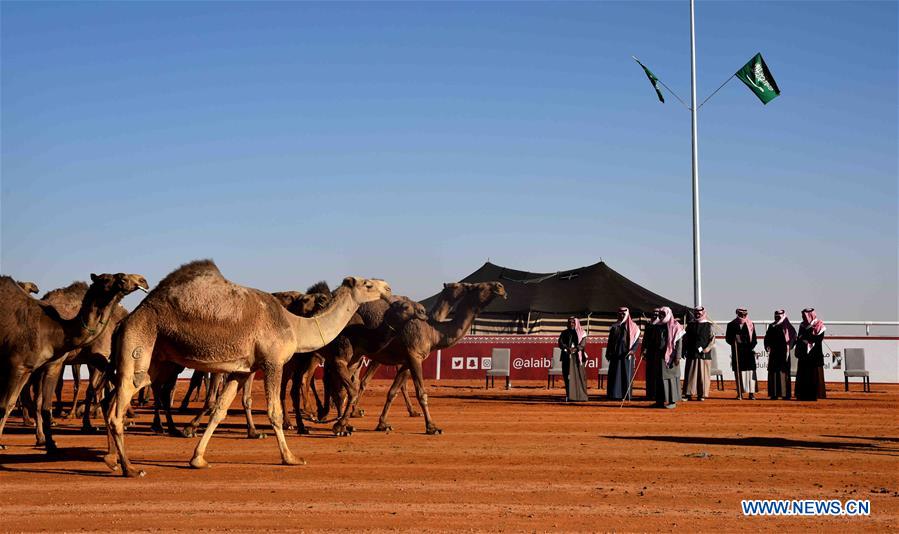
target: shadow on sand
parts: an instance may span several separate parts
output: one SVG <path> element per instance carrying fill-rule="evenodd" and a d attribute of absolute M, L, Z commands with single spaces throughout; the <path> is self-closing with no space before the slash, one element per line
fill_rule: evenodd
<path fill-rule="evenodd" d="M 777 437 L 733 437 L 677 436 L 600 436 L 607 439 L 649 441 L 675 443 L 691 445 L 715 445 L 735 447 L 754 447 L 789 448 L 826 451 L 867 452 L 896 456 L 899 449 L 891 447 L 881 447 L 874 444 L 843 441 L 828 441 L 800 440 Z"/>

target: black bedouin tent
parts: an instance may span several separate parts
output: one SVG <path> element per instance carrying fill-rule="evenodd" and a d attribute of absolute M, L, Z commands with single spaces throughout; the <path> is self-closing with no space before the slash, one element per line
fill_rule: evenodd
<path fill-rule="evenodd" d="M 470 334 L 547 334 L 561 332 L 569 316 L 578 316 L 584 326 L 591 329 L 591 335 L 603 335 L 613 321 L 618 308 L 628 306 L 635 320 L 648 315 L 655 307 L 669 306 L 677 317 L 684 317 L 687 307 L 654 293 L 616 272 L 601 261 L 589 266 L 552 273 L 533 273 L 499 266 L 489 262 L 459 281 L 464 282 L 500 281 L 505 287 L 509 296 L 507 300 L 496 299 L 481 313 L 472 328 Z M 424 299 L 421 303 L 429 310 L 440 294 Z"/>

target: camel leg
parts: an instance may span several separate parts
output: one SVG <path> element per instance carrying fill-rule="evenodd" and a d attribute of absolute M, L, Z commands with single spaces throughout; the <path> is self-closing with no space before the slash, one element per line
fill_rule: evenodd
<path fill-rule="evenodd" d="M 426 433 L 432 435 L 437 434 L 441 434 L 442 430 L 435 425 L 432 420 L 429 411 L 427 394 L 424 388 L 422 367 L 421 363 L 423 359 L 413 356 L 407 365 L 412 377 L 415 387 L 418 400 L 424 416 L 426 428 Z"/>
<path fill-rule="evenodd" d="M 54 406 L 51 400 L 51 412 L 56 416 L 63 416 L 63 411 L 62 391 L 64 384 L 62 380 L 62 371 L 59 375 L 59 378 L 51 390 L 51 395 L 55 395 L 56 402 Z"/>
<path fill-rule="evenodd" d="M 23 425 L 27 426 L 31 426 L 35 425 L 36 413 L 36 404 L 35 397 L 37 397 L 34 382 L 37 378 L 35 374 L 30 374 L 21 391 L 19 398 L 19 402 L 22 408 Z"/>
<path fill-rule="evenodd" d="M 81 377 L 81 364 L 72 364 L 73 384 L 73 401 L 71 409 L 66 415 L 65 419 L 71 420 L 75 419 L 78 405 L 78 400 L 80 391 Z M 60 384 L 64 383 L 61 375 L 60 380 Z"/>
<path fill-rule="evenodd" d="M 99 403 L 99 393 L 102 389 L 105 378 L 103 368 L 96 366 L 89 366 L 89 377 L 82 417 L 82 432 L 95 433 L 99 430 L 91 425 L 91 417 L 92 403 Z"/>
<path fill-rule="evenodd" d="M 28 381 L 31 371 L 25 369 L 21 367 L 15 366 L 7 376 L 5 382 L 0 399 L 0 439 L 2 439 L 2 434 L 7 420 L 14 404 Z M 0 450 L 5 450 L 5 446 L 0 443 Z"/>
<path fill-rule="evenodd" d="M 315 383 L 315 379 L 314 374 L 309 374 L 308 381 L 308 389 L 311 390 L 314 399 L 315 405 L 315 411 L 309 411 L 310 419 L 315 417 L 317 421 L 317 413 L 321 410 L 323 405 L 322 400 L 318 393 Z"/>
<path fill-rule="evenodd" d="M 297 357 L 295 356 L 286 362 L 282 371 L 282 375 L 280 383 L 280 388 L 279 393 L 282 406 L 285 406 L 285 398 L 287 390 L 287 386 L 288 382 L 292 381 L 291 393 L 291 397 L 293 397 L 293 390 L 296 383 L 296 371 L 299 366 L 297 361 Z M 284 417 L 284 430 L 294 430 L 295 428 L 290 422 L 290 417 Z M 294 404 L 294 409 L 296 409 L 296 404 Z"/>
<path fill-rule="evenodd" d="M 117 362 L 115 395 L 111 400 L 107 417 L 107 432 L 110 442 L 116 447 L 114 452 L 111 447 L 104 460 L 109 467 L 114 470 L 118 462 L 121 464 L 123 475 L 127 477 L 145 476 L 145 471 L 134 468 L 127 456 L 124 441 L 125 417 L 135 392 L 151 384 L 151 374 L 159 373 L 159 366 L 154 364 L 151 358 L 155 343 L 155 331 L 151 339 L 141 339 L 145 335 L 137 329 L 133 332 L 125 331 L 118 341 L 113 361 Z"/>
<path fill-rule="evenodd" d="M 387 417 L 391 405 L 398 391 L 404 384 L 408 376 L 408 371 L 403 368 L 398 371 L 388 392 L 386 401 L 379 419 L 379 422 L 375 430 L 380 431 L 388 432 L 392 430 L 392 426 L 387 421 Z"/>
<path fill-rule="evenodd" d="M 226 377 L 223 373 L 212 373 L 207 391 L 207 395 L 202 409 L 188 424 L 182 431 L 185 437 L 195 437 L 200 424 L 201 419 L 206 415 L 211 415 L 216 405 L 217 400 L 220 395 L 219 390 Z"/>
<path fill-rule="evenodd" d="M 309 430 L 305 426 L 303 419 L 304 411 L 304 403 L 301 398 L 305 399 L 307 397 L 306 392 L 308 389 L 308 384 L 304 370 L 301 365 L 297 365 L 293 370 L 293 376 L 291 384 L 290 394 L 294 417 L 296 421 L 296 427 L 298 434 L 309 434 Z M 285 422 L 289 422 L 289 416 L 285 416 Z M 284 405 L 282 400 L 282 406 Z"/>
<path fill-rule="evenodd" d="M 209 465 L 204 457 L 209 441 L 220 422 L 226 417 L 228 408 L 232 402 L 235 396 L 241 380 L 237 378 L 237 374 L 228 375 L 224 391 L 218 397 L 209 421 L 200 441 L 195 450 L 189 465 L 195 468 L 205 468 Z"/>
<path fill-rule="evenodd" d="M 288 465 L 305 465 L 306 461 L 302 458 L 298 459 L 293 455 L 288 446 L 283 430 L 283 407 L 280 402 L 278 387 L 279 387 L 282 372 L 282 368 L 278 366 L 270 366 L 264 369 L 265 390 L 266 394 L 267 410 L 271 424 L 275 432 L 283 464 Z"/>
<path fill-rule="evenodd" d="M 188 389 L 180 404 L 179 411 L 182 412 L 186 411 L 189 407 L 191 397 L 195 391 L 199 393 L 201 389 L 205 374 L 206 373 L 196 370 L 194 370 L 190 380 Z"/>
<path fill-rule="evenodd" d="M 65 366 L 65 359 L 61 358 L 56 362 L 51 362 L 44 368 L 41 383 L 41 400 L 38 410 L 39 419 L 42 424 L 37 426 L 36 432 L 37 438 L 37 445 L 45 445 L 47 453 L 53 453 L 59 452 L 52 435 L 51 426 L 54 394 Z"/>
<path fill-rule="evenodd" d="M 247 435 L 248 439 L 258 439 L 265 438 L 266 434 L 258 432 L 253 421 L 252 410 L 252 390 L 254 375 L 256 373 L 249 373 L 242 382 L 243 392 L 242 401 L 247 423 Z"/>
<path fill-rule="evenodd" d="M 165 362 L 154 368 L 155 374 L 151 374 L 152 385 L 154 397 L 154 418 L 151 429 L 159 434 L 167 430 L 168 434 L 173 437 L 186 437 L 175 425 L 172 415 L 172 394 L 177 385 L 177 378 L 184 367 L 173 363 Z M 164 410 L 166 418 L 166 428 L 163 429 L 160 418 L 160 409 Z"/>
<path fill-rule="evenodd" d="M 333 431 L 336 435 L 343 436 L 351 434 L 354 429 L 346 423 L 355 406 L 355 402 L 358 395 L 358 390 L 353 380 L 353 375 L 349 370 L 345 362 L 339 360 L 334 362 L 334 371 L 338 375 L 347 394 L 347 400 L 343 410 L 338 420 L 333 427 Z"/>

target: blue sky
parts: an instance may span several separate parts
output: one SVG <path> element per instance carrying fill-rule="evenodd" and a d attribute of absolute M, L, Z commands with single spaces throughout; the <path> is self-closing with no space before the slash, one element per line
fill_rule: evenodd
<path fill-rule="evenodd" d="M 672 98 L 662 106 L 631 55 L 636 55 L 685 100 L 689 97 L 689 7 L 683 2 L 488 3 L 2 3 L 0 271 L 49 289 L 100 271 L 140 272 L 153 283 L 183 262 L 211 256 L 230 280 L 269 290 L 302 289 L 321 278 L 336 284 L 345 274 L 386 278 L 398 292 L 422 299 L 486 261 L 534 271 L 556 271 L 604 260 L 618 271 L 672 299 L 692 303 L 690 113 Z M 797 320 L 802 307 L 814 305 L 825 319 L 896 320 L 899 243 L 897 176 L 897 3 L 893 2 L 698 2 L 697 11 L 698 93 L 702 99 L 761 50 L 784 94 L 765 107 L 735 78 L 702 108 L 699 115 L 704 302 L 714 317 L 729 317 L 736 306 L 747 306 L 758 321 L 785 306 Z"/>

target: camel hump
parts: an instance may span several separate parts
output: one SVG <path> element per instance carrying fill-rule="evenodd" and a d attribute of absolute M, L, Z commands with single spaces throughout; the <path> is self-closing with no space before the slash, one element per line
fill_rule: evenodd
<path fill-rule="evenodd" d="M 227 280 L 211 260 L 200 260 L 182 266 L 164 278 L 140 305 L 154 308 L 157 312 L 166 315 L 173 314 L 173 318 L 213 321 L 226 324 L 241 322 L 250 307 L 250 301 L 257 293 Z M 275 299 L 268 294 L 269 299 Z"/>
<path fill-rule="evenodd" d="M 46 293 L 41 299 L 41 301 L 56 310 L 60 317 L 67 320 L 72 319 L 77 316 L 81 308 L 83 300 L 87 292 L 89 287 L 87 283 L 82 281 L 75 281 L 68 286 L 51 290 Z"/>

